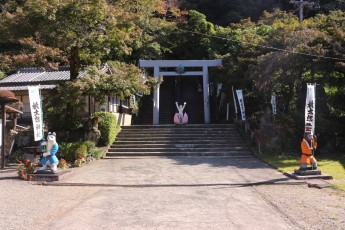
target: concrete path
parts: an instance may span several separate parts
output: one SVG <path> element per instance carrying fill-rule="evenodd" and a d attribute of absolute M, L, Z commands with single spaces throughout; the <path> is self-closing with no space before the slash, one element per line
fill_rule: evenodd
<path fill-rule="evenodd" d="M 94 162 L 86 166 L 76 170 L 72 175 L 61 181 L 62 184 L 71 183 L 101 185 L 124 186 L 177 186 L 232 185 L 246 185 L 252 183 L 291 183 L 296 181 L 285 176 L 281 173 L 273 169 L 258 159 L 253 157 L 235 158 L 237 157 L 141 157 L 133 158 L 109 158 Z"/>
<path fill-rule="evenodd" d="M 270 183 L 296 183 L 254 157 L 241 158 L 221 157 L 171 157 L 167 158 L 147 157 L 145 158 L 117 158 L 100 160 L 76 170 L 72 175 L 60 182 L 54 182 L 49 185 L 60 186 L 85 186 L 85 190 L 91 187 L 97 189 L 93 196 L 88 197 L 76 205 L 63 211 L 56 220 L 48 220 L 43 229 L 141 229 L 251 229 L 297 229 L 282 212 L 272 206 L 256 192 L 256 185 Z"/>

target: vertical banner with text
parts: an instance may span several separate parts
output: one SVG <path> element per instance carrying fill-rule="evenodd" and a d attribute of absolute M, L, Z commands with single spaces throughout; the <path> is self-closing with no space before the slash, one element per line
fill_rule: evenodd
<path fill-rule="evenodd" d="M 276 108 L 276 97 L 275 93 L 272 93 L 271 99 L 272 111 L 272 112 L 275 116 L 277 111 Z"/>
<path fill-rule="evenodd" d="M 314 135 L 315 125 L 315 84 L 307 84 L 307 93 L 306 97 L 305 114 L 305 132 L 313 133 Z"/>
<path fill-rule="evenodd" d="M 28 87 L 29 92 L 30 106 L 32 119 L 33 123 L 34 137 L 35 142 L 43 139 L 43 131 L 42 108 L 41 103 L 40 90 L 38 86 L 33 86 L 35 87 Z"/>
<path fill-rule="evenodd" d="M 245 111 L 244 100 L 242 90 L 236 90 L 238 100 L 240 108 L 241 113 L 242 121 L 245 121 L 246 120 Z"/>

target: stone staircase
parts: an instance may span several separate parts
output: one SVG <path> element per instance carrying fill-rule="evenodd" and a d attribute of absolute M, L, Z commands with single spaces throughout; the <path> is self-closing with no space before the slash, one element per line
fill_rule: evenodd
<path fill-rule="evenodd" d="M 107 157 L 134 156 L 222 156 L 245 157 L 252 157 L 250 150 L 236 129 L 234 125 L 228 124 L 214 125 L 203 125 L 189 124 L 184 126 L 166 125 L 155 126 L 147 125 L 122 127 L 122 129 L 113 145 L 108 150 Z"/>

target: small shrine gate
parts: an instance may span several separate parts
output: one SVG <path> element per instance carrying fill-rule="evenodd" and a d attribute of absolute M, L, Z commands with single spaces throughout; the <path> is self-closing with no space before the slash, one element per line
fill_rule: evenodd
<path fill-rule="evenodd" d="M 183 76 L 202 76 L 203 82 L 203 91 L 204 113 L 204 123 L 206 124 L 210 123 L 210 114 L 209 91 L 209 75 L 208 68 L 211 67 L 219 66 L 223 63 L 221 59 L 214 60 L 139 60 L 139 66 L 143 68 L 154 68 L 154 78 L 158 80 L 160 76 L 174 76 L 178 75 Z M 159 86 L 153 93 L 154 106 L 153 104 L 153 125 L 159 125 L 159 113 L 160 91 Z M 198 67 L 202 69 L 201 71 L 179 71 L 178 67 L 183 69 L 186 67 Z M 169 69 L 175 68 L 174 71 L 166 71 Z"/>

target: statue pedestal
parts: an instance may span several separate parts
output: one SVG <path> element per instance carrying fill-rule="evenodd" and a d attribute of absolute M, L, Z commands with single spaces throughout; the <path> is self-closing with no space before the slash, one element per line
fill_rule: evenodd
<path fill-rule="evenodd" d="M 31 177 L 32 175 L 32 181 L 45 181 L 47 182 L 58 181 L 65 177 L 73 171 L 69 170 L 64 170 L 58 169 L 56 173 L 55 173 L 50 170 L 40 170 L 35 173 L 30 174 Z"/>
<path fill-rule="evenodd" d="M 294 170 L 294 173 L 302 176 L 313 175 L 321 175 L 321 171 L 317 169 L 313 170 L 314 169 L 310 169 L 308 168 L 307 170 L 303 170 L 297 169 Z"/>
<path fill-rule="evenodd" d="M 311 170 L 305 170 L 295 169 L 293 173 L 292 172 L 284 173 L 288 176 L 293 178 L 297 180 L 302 180 L 317 179 L 330 180 L 334 178 L 330 175 L 326 174 L 322 174 L 320 170 L 316 169 L 315 170 L 309 169 Z"/>

